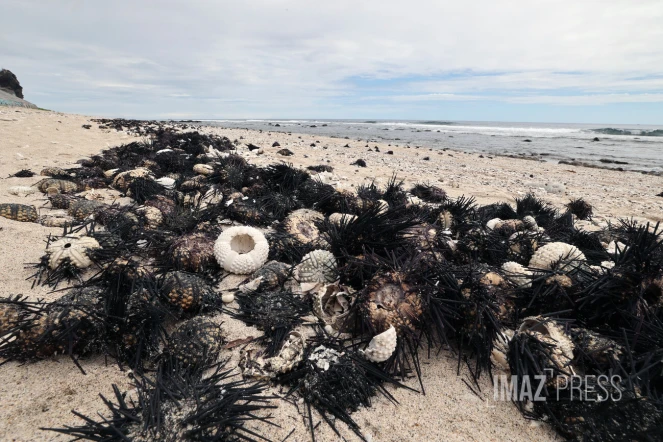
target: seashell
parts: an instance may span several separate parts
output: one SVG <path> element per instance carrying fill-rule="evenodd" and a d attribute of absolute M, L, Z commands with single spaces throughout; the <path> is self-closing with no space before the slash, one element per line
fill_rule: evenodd
<path fill-rule="evenodd" d="M 215 264 L 214 249 L 214 240 L 204 233 L 197 232 L 184 235 L 174 240 L 170 248 L 169 253 L 177 268 L 194 272 L 201 272 Z M 151 209 L 159 211 L 155 207 Z"/>
<path fill-rule="evenodd" d="M 160 185 L 167 189 L 171 190 L 175 188 L 175 186 L 176 180 L 172 178 L 168 177 L 163 177 L 156 180 L 155 181 Z"/>
<path fill-rule="evenodd" d="M 214 248 L 215 257 L 222 268 L 231 273 L 238 274 L 248 274 L 253 272 L 260 268 L 266 261 L 269 253 L 269 245 L 264 235 L 256 228 L 245 226 L 235 226 L 227 229 L 220 234 L 215 243 Z"/>
<path fill-rule="evenodd" d="M 152 178 L 152 173 L 149 169 L 145 168 L 138 168 L 117 174 L 113 180 L 112 187 L 123 192 L 127 191 L 133 179 L 138 178 Z"/>
<path fill-rule="evenodd" d="M 531 287 L 531 282 L 533 273 L 527 268 L 516 262 L 511 261 L 504 263 L 501 267 L 505 274 L 506 279 L 518 287 L 524 287 L 526 288 Z"/>
<path fill-rule="evenodd" d="M 34 187 L 26 186 L 13 186 L 8 188 L 8 192 L 13 195 L 20 196 L 24 197 L 32 194 L 36 192 L 36 190 Z"/>
<path fill-rule="evenodd" d="M 68 214 L 80 221 L 88 219 L 90 216 L 94 216 L 98 211 L 107 206 L 107 205 L 98 201 L 88 200 L 83 199 L 81 200 L 73 200 L 70 204 L 68 210 Z"/>
<path fill-rule="evenodd" d="M 331 252 L 323 250 L 314 250 L 303 257 L 302 261 L 297 267 L 298 280 L 302 285 L 303 290 L 310 290 L 312 285 L 334 282 L 337 278 L 337 263 L 335 257 Z M 308 286 L 305 289 L 304 285 Z"/>
<path fill-rule="evenodd" d="M 308 209 L 300 209 L 294 211 L 287 216 L 283 222 L 283 226 L 287 232 L 294 236 L 299 241 L 304 244 L 319 242 L 320 236 L 320 232 L 315 223 L 324 220 L 324 215 L 318 212 Z"/>
<path fill-rule="evenodd" d="M 540 247 L 534 254 L 530 260 L 529 267 L 536 270 L 551 270 L 560 266 L 563 269 L 569 266 L 578 266 L 578 261 L 585 261 L 585 256 L 579 249 L 572 245 L 560 242 L 553 242 Z"/>
<path fill-rule="evenodd" d="M 104 171 L 104 175 L 106 178 L 110 178 L 114 176 L 118 173 L 120 169 L 118 168 L 113 168 L 115 169 L 111 169 Z"/>
<path fill-rule="evenodd" d="M 364 309 L 368 312 L 368 317 L 375 330 L 379 332 L 385 331 L 392 326 L 399 332 L 403 330 L 414 330 L 419 318 L 423 312 L 421 300 L 414 286 L 408 282 L 406 276 L 398 272 L 375 275 L 365 288 L 367 294 Z"/>
<path fill-rule="evenodd" d="M 48 190 L 52 188 L 61 193 L 74 193 L 78 191 L 78 187 L 76 183 L 66 180 L 49 178 L 39 181 L 34 185 L 43 193 L 49 193 Z"/>
<path fill-rule="evenodd" d="M 344 287 L 337 283 L 325 285 L 319 288 L 313 295 L 313 310 L 316 316 L 326 324 L 331 326 L 335 331 L 344 331 L 349 321 L 351 313 L 351 308 L 357 298 L 349 289 Z"/>
<path fill-rule="evenodd" d="M 214 173 L 214 167 L 208 164 L 197 164 L 193 166 L 193 171 L 198 174 L 208 176 L 206 175 L 210 175 Z"/>
<path fill-rule="evenodd" d="M 99 249 L 101 245 L 93 238 L 76 234 L 72 234 L 62 237 L 61 239 L 51 242 L 46 249 L 46 253 L 50 255 L 48 263 L 50 268 L 54 269 L 65 260 L 68 259 L 72 265 L 78 268 L 87 268 L 93 263 L 88 255 L 89 250 Z"/>
<path fill-rule="evenodd" d="M 341 213 L 332 213 L 328 218 L 330 222 L 337 225 L 341 225 L 343 223 L 347 224 L 357 219 L 356 215 Z"/>
<path fill-rule="evenodd" d="M 510 370 L 507 354 L 510 340 L 512 339 L 515 333 L 513 330 L 507 329 L 502 329 L 500 334 L 494 339 L 490 359 L 494 366 L 503 371 L 508 373 Z"/>
<path fill-rule="evenodd" d="M 453 215 L 447 210 L 443 210 L 438 216 L 438 220 L 440 223 L 440 227 L 444 230 L 450 230 L 452 226 L 453 222 Z"/>
<path fill-rule="evenodd" d="M 38 214 L 35 206 L 29 205 L 18 204 L 8 203 L 0 204 L 0 216 L 11 220 L 23 222 L 36 222 L 38 219 Z"/>
<path fill-rule="evenodd" d="M 396 329 L 392 326 L 385 331 L 373 337 L 368 346 L 362 353 L 367 360 L 374 362 L 383 362 L 389 359 L 396 349 L 397 343 L 397 336 Z"/>

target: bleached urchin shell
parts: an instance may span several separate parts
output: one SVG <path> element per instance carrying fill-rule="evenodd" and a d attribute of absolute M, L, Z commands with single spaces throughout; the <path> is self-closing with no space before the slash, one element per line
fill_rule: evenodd
<path fill-rule="evenodd" d="M 54 269 L 63 261 L 68 258 L 72 264 L 78 268 L 85 268 L 90 266 L 92 262 L 87 253 L 89 250 L 101 248 L 99 244 L 95 239 L 90 237 L 72 234 L 50 243 L 46 250 L 49 255 L 49 268 Z"/>
<path fill-rule="evenodd" d="M 265 237 L 262 232 L 255 228 L 246 226 L 235 226 L 227 229 L 220 234 L 215 243 L 214 248 L 214 254 L 220 266 L 227 271 L 234 274 L 249 274 L 259 269 L 267 260 L 269 252 L 269 245 Z"/>
<path fill-rule="evenodd" d="M 24 197 L 32 194 L 36 192 L 36 190 L 34 187 L 26 186 L 13 186 L 8 188 L 8 192 L 13 195 L 19 196 L 23 196 Z"/>
<path fill-rule="evenodd" d="M 303 257 L 302 261 L 297 268 L 298 279 L 300 283 L 330 283 L 335 281 L 337 277 L 337 263 L 335 257 L 331 252 L 324 250 L 314 250 Z"/>
<path fill-rule="evenodd" d="M 486 223 L 486 228 L 490 230 L 494 230 L 497 225 L 502 222 L 504 222 L 499 218 L 495 218 L 490 220 Z"/>
<path fill-rule="evenodd" d="M 517 330 L 517 334 L 527 333 L 535 336 L 542 341 L 552 345 L 550 356 L 552 360 L 559 368 L 568 369 L 573 373 L 573 368 L 570 364 L 574 357 L 573 353 L 575 346 L 572 340 L 564 330 L 562 326 L 555 321 L 538 316 L 525 318 Z"/>
<path fill-rule="evenodd" d="M 529 263 L 529 268 L 537 270 L 551 270 L 554 264 L 561 262 L 562 267 L 565 267 L 575 262 L 587 260 L 584 255 L 576 246 L 561 242 L 554 242 L 545 245 L 536 250 Z"/>
<path fill-rule="evenodd" d="M 397 336 L 396 329 L 392 326 L 384 332 L 373 337 L 368 346 L 363 352 L 365 358 L 373 362 L 383 362 L 389 359 L 394 352 L 397 344 Z"/>
<path fill-rule="evenodd" d="M 511 261 L 504 263 L 501 267 L 505 274 L 505 276 L 509 281 L 517 286 L 530 287 L 531 285 L 531 277 L 533 273 L 529 269 L 516 262 Z"/>

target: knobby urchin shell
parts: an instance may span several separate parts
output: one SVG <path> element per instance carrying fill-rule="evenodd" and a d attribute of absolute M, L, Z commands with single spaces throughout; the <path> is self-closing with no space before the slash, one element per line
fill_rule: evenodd
<path fill-rule="evenodd" d="M 13 186 L 8 188 L 8 192 L 13 195 L 19 196 L 23 196 L 24 197 L 32 194 L 36 192 L 36 190 L 34 187 L 26 186 Z"/>
<path fill-rule="evenodd" d="M 55 166 L 51 166 L 45 168 L 40 171 L 40 175 L 43 176 L 47 176 L 51 177 L 56 176 L 62 176 L 67 175 L 67 172 L 63 169 L 59 167 Z"/>
<path fill-rule="evenodd" d="M 68 214 L 78 220 L 84 220 L 91 216 L 95 215 L 97 211 L 101 210 L 102 208 L 107 206 L 107 205 L 98 201 L 90 200 L 84 200 L 75 200 L 71 202 L 68 208 Z"/>
<path fill-rule="evenodd" d="M 73 217 L 66 215 L 66 213 L 53 213 L 58 211 L 52 211 L 47 215 L 43 216 L 39 218 L 39 223 L 46 227 L 63 227 L 67 224 L 73 224 L 75 220 Z"/>
<path fill-rule="evenodd" d="M 137 178 L 152 178 L 152 173 L 149 169 L 145 168 L 138 168 L 131 170 L 117 174 L 113 180 L 112 185 L 115 188 L 123 192 L 127 191 L 132 181 Z"/>
<path fill-rule="evenodd" d="M 171 336 L 165 349 L 165 353 L 172 358 L 171 362 L 176 362 L 179 368 L 200 368 L 216 361 L 218 355 L 224 342 L 222 334 L 221 327 L 216 323 L 205 317 L 195 317 L 180 324 Z"/>
<path fill-rule="evenodd" d="M 337 263 L 335 257 L 331 252 L 324 250 L 314 250 L 303 257 L 301 262 L 297 267 L 297 274 L 299 282 L 307 285 L 312 284 L 314 285 L 334 282 L 337 278 Z"/>
<path fill-rule="evenodd" d="M 11 220 L 23 222 L 36 222 L 38 219 L 38 214 L 35 206 L 29 205 L 6 203 L 2 203 L 4 204 L 0 204 L 0 216 L 7 218 Z"/>
<path fill-rule="evenodd" d="M 363 352 L 365 358 L 373 362 L 383 362 L 389 359 L 396 349 L 397 343 L 397 336 L 396 329 L 392 326 L 385 331 L 373 337 L 368 346 Z"/>
<path fill-rule="evenodd" d="M 315 223 L 324 220 L 324 215 L 318 212 L 308 209 L 298 209 L 289 214 L 283 222 L 283 226 L 287 232 L 292 235 L 303 244 L 308 244 L 318 242 L 320 237 L 320 233 Z"/>
<path fill-rule="evenodd" d="M 197 232 L 181 236 L 173 241 L 169 252 L 177 267 L 188 271 L 197 272 L 201 272 L 213 265 L 215 261 L 214 252 L 214 240 L 204 233 Z"/>
<path fill-rule="evenodd" d="M 506 278 L 513 284 L 519 287 L 530 287 L 533 273 L 529 269 L 516 262 L 510 261 L 502 264 L 502 269 L 504 272 Z"/>
<path fill-rule="evenodd" d="M 255 228 L 246 226 L 235 226 L 227 229 L 220 234 L 215 243 L 214 248 L 214 254 L 219 264 L 225 270 L 231 273 L 238 274 L 248 274 L 257 270 L 266 262 L 269 252 L 269 245 L 265 237 L 262 232 Z"/>
<path fill-rule="evenodd" d="M 49 254 L 49 268 L 54 269 L 67 258 L 76 268 L 85 268 L 91 265 L 92 261 L 88 255 L 88 251 L 100 248 L 100 246 L 96 239 L 90 237 L 77 234 L 70 234 L 50 243 L 45 251 Z"/>
<path fill-rule="evenodd" d="M 393 325 L 398 332 L 406 330 L 414 331 L 416 323 L 423 312 L 421 299 L 415 289 L 400 272 L 396 272 L 377 275 L 370 281 L 365 290 L 367 295 L 365 303 L 365 308 L 371 323 L 377 332 L 383 332 Z"/>
<path fill-rule="evenodd" d="M 39 190 L 43 193 L 48 193 L 48 189 L 54 189 L 61 193 L 74 193 L 78 191 L 78 187 L 76 183 L 67 180 L 47 178 L 42 180 L 35 184 Z"/>
<path fill-rule="evenodd" d="M 535 270 L 552 270 L 558 267 L 562 269 L 577 266 L 580 261 L 585 261 L 585 256 L 579 249 L 572 245 L 561 242 L 553 242 L 540 247 L 534 254 L 530 260 L 529 267 Z"/>
<path fill-rule="evenodd" d="M 213 289 L 201 278 L 195 275 L 177 271 L 167 273 L 164 277 L 161 290 L 169 303 L 185 312 L 194 312 L 200 310 L 208 301 L 212 301 L 215 296 Z"/>

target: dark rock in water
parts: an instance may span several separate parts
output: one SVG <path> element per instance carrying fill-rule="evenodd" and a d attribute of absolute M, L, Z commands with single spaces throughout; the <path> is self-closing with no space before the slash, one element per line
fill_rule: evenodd
<path fill-rule="evenodd" d="M 10 71 L 6 69 L 2 69 L 0 72 L 0 89 L 12 94 L 19 98 L 23 99 L 24 97 L 22 91 L 23 89 L 18 80 L 16 76 Z"/>
<path fill-rule="evenodd" d="M 479 158 L 484 158 L 484 156 L 483 155 L 479 155 Z"/>
<path fill-rule="evenodd" d="M 627 162 L 620 161 L 616 160 L 604 159 L 600 159 L 598 160 L 602 163 L 611 164 L 630 164 Z"/>
<path fill-rule="evenodd" d="M 318 127 L 315 125 L 310 125 L 309 127 L 314 128 Z"/>
<path fill-rule="evenodd" d="M 280 144 L 278 142 L 274 142 L 272 145 L 272 147 L 280 147 Z"/>
<path fill-rule="evenodd" d="M 343 147 L 347 148 L 350 148 L 349 144 L 347 144 Z"/>
<path fill-rule="evenodd" d="M 251 143 L 250 142 L 247 146 L 250 151 L 256 150 L 260 149 L 260 147 L 255 145 Z"/>
<path fill-rule="evenodd" d="M 278 123 L 277 123 L 273 126 L 277 127 L 281 127 L 282 126 Z"/>
<path fill-rule="evenodd" d="M 294 155 L 294 153 L 288 149 L 285 148 L 278 151 L 277 150 L 277 154 L 279 154 L 285 156 L 290 156 Z"/>
<path fill-rule="evenodd" d="M 82 124 L 82 128 L 87 129 L 91 129 L 91 125 L 87 124 L 84 124 L 83 126 Z"/>
<path fill-rule="evenodd" d="M 329 125 L 327 124 L 323 124 L 322 127 L 326 127 Z"/>
<path fill-rule="evenodd" d="M 430 159 L 430 157 L 426 156 L 427 157 L 423 157 L 422 160 L 427 161 L 431 160 Z"/>
<path fill-rule="evenodd" d="M 525 140 L 522 141 L 524 142 L 533 142 L 529 139 L 525 139 Z"/>
<path fill-rule="evenodd" d="M 361 167 L 367 167 L 367 166 L 366 162 L 362 159 L 359 159 L 349 165 L 355 165 Z"/>
<path fill-rule="evenodd" d="M 390 150 L 385 153 L 391 155 L 392 155 L 395 153 L 391 150 Z"/>
<path fill-rule="evenodd" d="M 597 142 L 601 140 L 597 137 L 593 137 L 595 138 L 591 141 Z"/>
<path fill-rule="evenodd" d="M 310 146 L 310 147 L 314 147 L 317 145 L 315 143 L 311 143 Z"/>

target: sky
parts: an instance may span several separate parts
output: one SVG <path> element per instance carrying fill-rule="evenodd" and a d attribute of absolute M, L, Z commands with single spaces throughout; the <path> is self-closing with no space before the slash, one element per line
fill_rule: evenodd
<path fill-rule="evenodd" d="M 144 118 L 338 118 L 663 124 L 663 1 L 659 0 L 428 0 L 340 0 L 330 1 L 292 0 L 112 0 L 3 0 L 0 30 L 0 67 L 13 70 L 24 88 L 25 98 L 43 108 L 92 115 Z"/>

